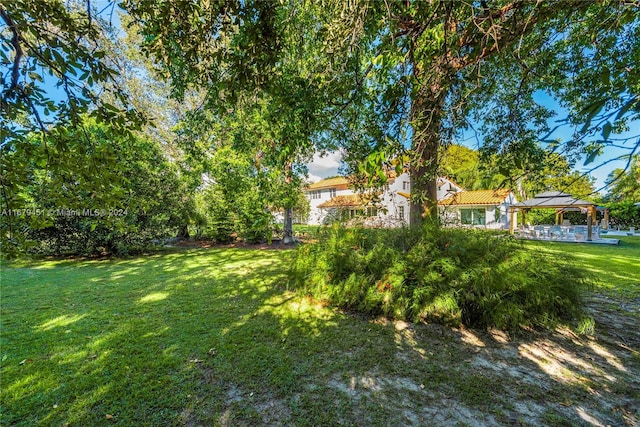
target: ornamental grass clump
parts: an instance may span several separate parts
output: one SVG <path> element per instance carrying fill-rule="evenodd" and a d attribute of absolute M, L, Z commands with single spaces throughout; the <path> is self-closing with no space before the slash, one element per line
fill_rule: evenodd
<path fill-rule="evenodd" d="M 479 327 L 496 327 L 506 329 L 526 327 L 551 326 L 561 321 L 568 321 L 580 314 L 582 292 L 589 283 L 588 277 L 568 258 L 532 250 L 513 238 L 486 231 L 453 229 L 427 226 L 420 230 L 347 228 L 335 224 L 319 233 L 317 243 L 300 246 L 290 267 L 294 286 L 301 291 L 340 307 L 373 315 L 384 315 L 392 318 L 416 321 L 425 320 Z"/>

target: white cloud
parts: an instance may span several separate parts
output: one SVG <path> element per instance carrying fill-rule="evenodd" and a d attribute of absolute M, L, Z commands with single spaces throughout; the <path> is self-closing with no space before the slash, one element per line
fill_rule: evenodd
<path fill-rule="evenodd" d="M 322 180 L 323 178 L 317 175 L 316 175 L 309 173 L 307 178 L 306 181 L 311 184 Z"/>
<path fill-rule="evenodd" d="M 309 176 L 322 177 L 332 176 L 338 174 L 338 168 L 341 166 L 342 156 L 339 151 L 334 151 L 326 154 L 327 155 L 321 157 L 319 153 L 314 154 L 312 161 L 308 164 L 309 172 Z"/>

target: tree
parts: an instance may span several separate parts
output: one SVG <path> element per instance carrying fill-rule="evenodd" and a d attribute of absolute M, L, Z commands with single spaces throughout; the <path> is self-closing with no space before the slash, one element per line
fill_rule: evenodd
<path fill-rule="evenodd" d="M 178 8 L 172 2 L 154 3 L 127 1 L 122 4 L 135 20 L 144 40 L 143 49 L 159 62 L 161 70 L 171 79 L 174 97 L 181 99 L 187 91 L 195 87 L 205 88 L 207 94 L 201 106 L 192 112 L 187 128 L 196 122 L 216 127 L 221 123 L 228 127 L 225 134 L 232 136 L 234 148 L 255 155 L 256 167 L 266 167 L 271 173 L 279 169 L 291 196 L 295 195 L 301 174 L 306 172 L 301 163 L 308 160 L 315 145 L 313 138 L 326 128 L 326 115 L 322 113 L 332 98 L 326 89 L 332 76 L 325 71 L 332 65 L 321 55 L 322 38 L 315 38 L 312 29 L 316 27 L 321 6 L 309 4 L 298 9 L 259 1 L 210 3 L 198 2 Z M 285 212 L 285 241 L 292 239 L 291 210 L 297 198 L 287 196 L 283 201 Z"/>
<path fill-rule="evenodd" d="M 86 119 L 82 126 L 82 138 L 78 137 L 77 150 L 58 154 L 53 143 L 48 149 L 52 156 L 46 170 L 37 163 L 46 144 L 38 144 L 41 135 L 34 135 L 34 143 L 22 146 L 7 154 L 7 163 L 20 163 L 29 166 L 25 173 L 31 177 L 30 184 L 23 187 L 20 196 L 23 202 L 22 208 L 1 216 L 0 223 L 7 233 L 8 241 L 23 249 L 48 253 L 96 254 L 102 252 L 124 254 L 143 250 L 155 239 L 162 239 L 187 225 L 194 204 L 193 195 L 186 190 L 187 184 L 178 172 L 177 167 L 166 159 L 158 143 L 145 137 L 114 139 L 106 125 L 97 125 L 93 119 Z M 72 169 L 67 165 L 68 161 L 77 164 Z M 5 254 L 11 254 L 8 247 Z M 71 138 L 75 134 L 69 130 Z"/>
<path fill-rule="evenodd" d="M 595 191 L 592 179 L 588 176 L 572 170 L 570 163 L 565 157 L 557 153 L 540 150 L 538 161 L 523 164 L 524 169 L 517 169 L 516 165 L 504 166 L 513 160 L 513 156 L 487 153 L 483 155 L 479 152 L 463 146 L 453 144 L 447 147 L 441 155 L 441 172 L 469 190 L 488 189 L 508 186 L 513 188 L 521 200 L 527 199 L 543 191 L 556 190 L 570 193 L 579 198 L 593 198 Z"/>
<path fill-rule="evenodd" d="M 435 212 L 435 180 L 440 162 L 439 151 L 473 118 L 486 136 L 485 149 L 506 155 L 511 161 L 501 163 L 522 171 L 524 164 L 536 164 L 540 141 L 564 154 L 578 151 L 586 154 L 589 164 L 640 114 L 638 66 L 640 34 L 636 4 L 624 0 L 600 2 L 570 1 L 535 2 L 502 0 L 476 3 L 388 1 L 384 2 L 268 3 L 260 1 L 151 2 L 128 0 L 121 4 L 138 28 L 145 52 L 160 74 L 171 79 L 172 95 L 180 102 L 196 89 L 203 92 L 202 102 L 194 111 L 210 110 L 215 123 L 237 108 L 248 111 L 254 95 L 271 130 L 257 151 L 273 153 L 286 181 L 297 162 L 313 150 L 342 144 L 350 161 L 367 159 L 379 182 L 386 179 L 381 167 L 405 167 L 405 154 L 412 173 L 412 221 L 417 225 L 425 213 Z M 60 152 L 77 150 L 68 130 L 79 125 L 82 113 L 111 124 L 114 132 L 124 133 L 141 123 L 141 114 L 130 108 L 101 45 L 101 35 L 107 31 L 103 21 L 86 4 L 74 3 L 14 1 L 10 6 L 0 3 L 3 74 L 2 109 L 2 154 L 34 141 L 26 138 L 35 129 L 52 137 Z M 572 141 L 559 141 L 539 136 L 549 134 L 552 111 L 536 102 L 534 95 L 546 90 L 571 112 L 566 122 L 577 127 Z M 31 181 L 24 164 L 3 162 L 1 180 L 5 207 L 21 207 L 21 189 Z M 64 99 L 58 102 L 43 91 L 48 78 L 59 83 Z M 49 159 L 46 148 L 39 167 L 44 167 Z M 112 104 L 99 91 L 113 93 Z M 40 74 L 40 68 L 50 72 L 50 78 Z"/>
<path fill-rule="evenodd" d="M 440 158 L 440 174 L 450 178 L 468 190 L 484 189 L 480 167 L 480 156 L 477 151 L 461 145 L 453 144 L 444 149 Z"/>
<path fill-rule="evenodd" d="M 608 193 L 606 197 L 608 201 L 615 202 L 621 202 L 625 201 L 630 202 L 636 202 L 640 201 L 640 155 L 637 155 L 629 161 L 630 165 L 626 171 L 623 169 L 616 169 L 612 171 L 607 180 L 607 184 L 609 188 Z"/>
<path fill-rule="evenodd" d="M 430 210 L 435 206 L 435 179 L 437 175 L 438 147 L 449 142 L 459 129 L 469 126 L 469 116 L 481 123 L 487 149 L 512 156 L 511 165 L 520 170 L 539 159 L 539 139 L 550 131 L 547 123 L 553 112 L 535 102 L 534 95 L 541 90 L 549 90 L 571 111 L 570 122 L 583 125 L 573 140 L 563 145 L 564 149 L 581 149 L 593 153 L 591 141 L 579 139 L 601 129 L 590 122 L 607 102 L 609 117 L 617 123 L 601 126 L 605 141 L 631 117 L 637 117 L 637 78 L 626 79 L 637 74 L 634 58 L 638 55 L 638 15 L 635 6 L 621 2 L 597 4 L 586 2 L 508 2 L 481 2 L 473 4 L 446 2 L 387 2 L 369 7 L 370 14 L 378 25 L 374 27 L 375 37 L 361 33 L 375 64 L 372 73 L 383 74 L 372 86 L 378 90 L 380 101 L 366 112 L 388 108 L 387 117 L 397 116 L 411 127 L 411 151 L 413 188 L 412 221 L 419 222 L 423 201 Z M 598 97 L 599 88 L 604 86 L 606 95 Z M 599 72 L 610 75 L 606 78 L 594 78 Z M 401 94 L 405 101 L 390 103 Z M 590 96 L 580 98 L 582 92 Z"/>
<path fill-rule="evenodd" d="M 139 128 L 145 120 L 140 112 L 130 107 L 128 100 L 116 83 L 116 71 L 108 65 L 109 61 L 101 43 L 110 26 L 88 2 L 32 1 L 0 1 L 0 63 L 2 88 L 0 94 L 0 191 L 3 210 L 11 211 L 25 208 L 30 201 L 24 197 L 33 182 L 33 167 L 45 172 L 58 168 L 60 173 L 82 176 L 86 161 L 77 161 L 76 154 L 81 156 L 92 150 L 91 141 L 83 127 L 87 115 L 99 123 L 109 123 L 109 133 L 117 137 L 132 137 L 131 131 Z M 14 246 L 9 241 L 12 219 L 4 217 L 0 226 L 0 242 L 3 252 L 10 252 Z M 95 167 L 94 173 L 99 174 L 111 168 L 110 160 L 106 159 L 101 168 Z M 65 200 L 57 200 L 58 205 L 64 205 Z M 108 101 L 104 93 L 112 94 Z"/>

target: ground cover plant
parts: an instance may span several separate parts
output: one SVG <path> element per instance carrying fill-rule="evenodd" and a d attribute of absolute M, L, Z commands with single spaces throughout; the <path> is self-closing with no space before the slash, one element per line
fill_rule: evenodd
<path fill-rule="evenodd" d="M 590 282 L 587 274 L 575 264 L 571 258 L 558 253 L 530 250 L 520 241 L 504 235 L 478 230 L 465 230 L 425 226 L 422 230 L 347 228 L 335 225 L 324 229 L 317 243 L 300 248 L 292 265 L 291 274 L 297 289 L 341 307 L 375 315 L 381 314 L 395 319 L 416 321 L 423 320 L 447 322 L 475 327 L 494 327 L 514 329 L 524 326 L 548 326 L 562 320 L 566 321 L 580 315 L 581 296 Z"/>
<path fill-rule="evenodd" d="M 426 425 L 636 425 L 640 419 L 637 402 L 640 398 L 640 333 L 636 327 L 640 314 L 640 304 L 627 298 L 613 310 L 617 290 L 638 279 L 632 268 L 600 280 L 598 289 L 610 289 L 607 304 L 587 304 L 596 325 L 592 336 L 579 336 L 564 327 L 552 332 L 534 332 L 515 339 L 496 329 L 481 330 L 424 323 L 415 324 L 343 312 L 287 289 L 286 267 L 291 261 L 291 252 L 224 248 L 191 250 L 123 260 L 47 260 L 2 264 L 0 328 L 0 425 L 177 425 Z M 592 254 L 590 247 L 575 245 L 571 252 L 585 253 L 592 265 L 614 258 L 624 261 L 624 252 L 605 247 Z"/>

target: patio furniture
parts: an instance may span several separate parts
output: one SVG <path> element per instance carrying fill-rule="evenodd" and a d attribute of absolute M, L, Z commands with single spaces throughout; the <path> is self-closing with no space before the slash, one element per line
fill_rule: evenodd
<path fill-rule="evenodd" d="M 575 235 L 575 227 L 573 226 L 568 226 L 570 227 L 566 227 L 564 231 L 564 240 L 571 241 L 575 241 L 576 236 Z"/>
<path fill-rule="evenodd" d="M 564 233 L 562 227 L 558 226 L 551 226 L 549 230 L 549 238 L 553 240 L 560 240 L 564 237 Z"/>
<path fill-rule="evenodd" d="M 529 238 L 530 236 L 530 232 L 528 227 L 520 225 L 519 227 L 514 230 L 514 235 L 520 238 Z"/>
<path fill-rule="evenodd" d="M 535 196 L 534 198 L 513 204 L 509 207 L 511 225 L 510 232 L 513 233 L 513 220 L 516 211 L 521 211 L 524 223 L 526 212 L 532 209 L 556 209 L 556 224 L 562 223 L 565 227 L 567 223 L 563 217 L 564 213 L 570 211 L 586 213 L 587 218 L 586 223 L 586 232 L 583 233 L 582 229 L 578 229 L 575 237 L 584 240 L 592 240 L 593 236 L 593 229 L 596 218 L 597 211 L 605 212 L 603 222 L 608 223 L 608 211 L 606 208 L 598 207 L 594 202 L 578 199 L 569 194 L 559 191 L 546 191 Z"/>
<path fill-rule="evenodd" d="M 538 239 L 544 239 L 545 235 L 545 230 L 543 226 L 534 226 L 534 237 Z"/>
<path fill-rule="evenodd" d="M 523 237 L 528 238 L 528 239 L 535 238 L 535 233 L 534 228 L 528 225 L 524 225 L 522 229 L 522 233 Z"/>
<path fill-rule="evenodd" d="M 575 229 L 575 241 L 585 241 L 587 237 L 587 228 L 584 226 L 576 226 Z"/>

